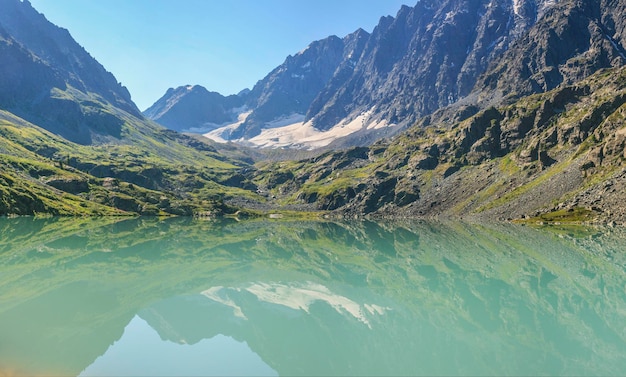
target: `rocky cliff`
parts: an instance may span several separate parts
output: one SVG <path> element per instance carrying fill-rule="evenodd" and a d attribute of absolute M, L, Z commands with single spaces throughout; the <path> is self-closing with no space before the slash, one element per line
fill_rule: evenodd
<path fill-rule="evenodd" d="M 620 11 L 625 6 L 623 1 L 609 4 L 599 1 L 566 1 L 562 2 L 540 1 L 451 1 L 421 1 L 413 8 L 403 7 L 395 18 L 383 18 L 373 33 L 352 75 L 340 86 L 334 89 L 335 95 L 327 101 L 323 110 L 309 112 L 308 117 L 317 128 L 324 129 L 372 109 L 369 122 L 383 120 L 389 124 L 412 125 L 420 118 L 442 108 L 459 103 L 477 104 L 482 107 L 495 103 L 503 97 L 516 97 L 550 90 L 563 83 L 575 83 L 602 68 L 624 65 L 623 17 Z"/>
<path fill-rule="evenodd" d="M 479 79 L 474 91 L 483 98 L 496 99 L 509 96 L 516 97 L 551 90 L 562 84 L 571 84 L 583 79 L 602 68 L 617 67 L 626 64 L 624 29 L 624 13 L 626 1 L 614 1 L 610 4 L 605 1 L 594 1 L 569 1 L 553 2 L 541 12 L 537 12 L 538 21 L 505 52 L 493 62 L 487 73 Z"/>
<path fill-rule="evenodd" d="M 579 1 L 515 0 L 498 2 L 483 0 L 422 0 L 413 7 L 403 6 L 395 17 L 383 17 L 370 35 L 361 30 L 342 39 L 332 37 L 314 43 L 302 52 L 290 57 L 254 87 L 248 102 L 250 114 L 244 122 L 222 134 L 225 139 L 248 141 L 258 145 L 320 147 L 319 136 L 316 140 L 294 136 L 302 129 L 325 134 L 326 145 L 338 139 L 343 139 L 338 145 L 366 145 L 384 136 L 390 136 L 439 109 L 458 104 L 472 104 L 481 108 L 498 103 L 507 97 L 516 97 L 550 90 L 563 83 L 571 84 L 588 76 L 599 69 L 624 65 L 624 1 Z M 254 139 L 263 129 L 285 125 L 274 121 L 294 114 L 302 115 L 292 121 L 302 125 L 275 131 L 272 136 L 294 135 L 281 144 L 268 143 L 268 138 Z M 335 132 L 347 126 L 349 132 Z"/>

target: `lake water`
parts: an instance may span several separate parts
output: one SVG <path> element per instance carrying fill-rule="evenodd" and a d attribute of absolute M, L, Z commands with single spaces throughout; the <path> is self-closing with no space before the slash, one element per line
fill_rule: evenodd
<path fill-rule="evenodd" d="M 462 223 L 284 222 L 276 221 L 216 222 L 187 219 L 18 219 L 0 219 L 0 375 L 79 375 L 83 376 L 334 375 L 624 375 L 626 371 L 626 231 L 621 229 L 571 228 L 541 228 L 507 225 L 484 226 Z"/>

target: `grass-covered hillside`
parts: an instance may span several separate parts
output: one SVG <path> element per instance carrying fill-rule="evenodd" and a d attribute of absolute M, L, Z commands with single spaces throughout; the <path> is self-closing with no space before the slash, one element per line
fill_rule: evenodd
<path fill-rule="evenodd" d="M 0 0 L 0 125 L 0 215 L 121 215 L 134 214 L 157 215 L 184 215 L 235 212 L 222 203 L 232 197 L 255 197 L 255 189 L 237 173 L 249 165 L 234 151 L 229 152 L 232 158 L 226 157 L 204 142 L 166 130 L 142 116 L 125 87 L 73 39 L 68 31 L 51 23 L 27 1 Z"/>
<path fill-rule="evenodd" d="M 130 215 L 135 214 L 158 215 L 184 215 L 231 212 L 222 201 L 235 196 L 254 197 L 255 190 L 237 173 L 249 164 L 239 159 L 226 158 L 209 145 L 192 138 L 166 130 L 152 122 L 140 119 L 111 106 L 100 104 L 101 108 L 120 124 L 120 134 L 116 137 L 108 136 L 103 142 L 91 145 L 83 145 L 71 142 L 6 111 L 0 111 L 0 215 L 31 215 L 40 214 L 63 215 Z"/>
<path fill-rule="evenodd" d="M 119 125 L 118 133 L 91 128 L 92 144 L 86 145 L 72 142 L 7 111 L 0 112 L 0 214 L 105 215 L 211 215 L 257 213 L 283 210 L 332 212 L 338 216 L 419 217 L 468 217 L 495 220 L 529 219 L 546 222 L 626 221 L 626 207 L 622 200 L 626 182 L 625 156 L 626 134 L 626 68 L 602 71 L 576 84 L 514 100 L 484 110 L 460 104 L 421 119 L 415 126 L 391 140 L 383 140 L 369 147 L 330 152 L 306 159 L 271 162 L 260 153 L 256 164 L 241 151 L 231 146 L 217 148 L 208 141 L 170 131 L 82 92 L 67 90 L 65 99 L 78 105 L 82 115 L 97 112 L 97 117 Z"/>

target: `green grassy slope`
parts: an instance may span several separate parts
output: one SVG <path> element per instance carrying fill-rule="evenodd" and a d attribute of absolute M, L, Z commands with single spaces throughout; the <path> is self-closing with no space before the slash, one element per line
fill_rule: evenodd
<path fill-rule="evenodd" d="M 112 215 L 116 214 L 187 215 L 198 213 L 231 211 L 222 204 L 224 198 L 256 195 L 244 182 L 233 178 L 248 164 L 244 161 L 224 157 L 212 147 L 187 136 L 168 131 L 153 122 L 138 118 L 91 97 L 90 108 L 97 108 L 100 113 L 99 119 L 113 119 L 120 125 L 120 134 L 113 136 L 109 133 L 93 133 L 94 145 L 80 145 L 56 135 L 9 112 L 0 109 L 0 214 L 32 215 L 37 214 L 68 215 Z M 87 101 L 83 93 L 72 90 L 73 100 L 81 104 Z"/>
<path fill-rule="evenodd" d="M 299 161 L 261 162 L 254 166 L 246 154 L 232 149 L 223 154 L 213 145 L 200 139 L 166 130 L 153 122 L 138 118 L 103 101 L 95 94 L 81 92 L 68 87 L 66 91 L 55 90 L 53 95 L 80 106 L 81 119 L 89 118 L 90 145 L 73 143 L 8 111 L 0 111 L 0 214 L 105 215 L 192 215 L 196 214 L 223 215 L 247 208 L 259 212 L 279 209 L 334 211 L 338 214 L 404 217 L 473 217 L 495 220 L 527 220 L 547 222 L 626 221 L 626 209 L 622 194 L 626 188 L 626 68 L 602 71 L 574 85 L 560 87 L 549 92 L 526 97 L 480 111 L 470 106 L 449 108 L 422 119 L 417 125 L 391 140 L 380 141 L 370 147 L 331 152 Z"/>

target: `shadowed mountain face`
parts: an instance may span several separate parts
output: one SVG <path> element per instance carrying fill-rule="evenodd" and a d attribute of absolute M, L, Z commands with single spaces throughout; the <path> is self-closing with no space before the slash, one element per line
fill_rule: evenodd
<path fill-rule="evenodd" d="M 145 116 L 173 130 L 180 131 L 201 131 L 206 132 L 216 128 L 225 123 L 236 121 L 238 112 L 242 111 L 248 92 L 243 92 L 238 95 L 224 96 L 215 92 L 210 92 L 201 86 L 194 86 L 182 86 L 175 89 L 170 88 L 162 98 L 144 112 Z"/>
<path fill-rule="evenodd" d="M 34 123 L 39 124 L 69 140 L 84 144 L 93 143 L 93 134 L 119 137 L 123 121 L 116 119 L 106 108 L 108 104 L 137 117 L 142 117 L 125 88 L 77 43 L 73 40 L 68 31 L 52 24 L 34 9 L 28 1 L 0 0 L 0 31 L 0 108 L 11 111 Z"/>
<path fill-rule="evenodd" d="M 299 120 L 320 131 L 326 131 L 364 115 L 363 128 L 349 135 L 342 145 L 368 144 L 382 136 L 392 134 L 439 109 L 461 102 L 483 106 L 500 101 L 503 97 L 524 95 L 550 90 L 562 83 L 573 83 L 601 69 L 625 64 L 624 18 L 625 1 L 590 0 L 584 1 L 513 0 L 505 1 L 466 0 L 422 0 L 413 7 L 403 6 L 395 17 L 383 17 L 371 35 L 360 30 L 342 39 L 335 37 L 313 43 L 304 51 L 289 58 L 255 86 L 248 101 L 250 114 L 243 124 L 222 134 L 222 138 L 247 140 L 256 136 L 264 129 L 275 127 L 275 121 L 293 113 L 303 115 Z M 374 124 L 384 124 L 389 127 L 374 130 L 366 128 Z"/>

